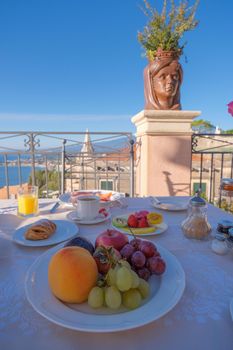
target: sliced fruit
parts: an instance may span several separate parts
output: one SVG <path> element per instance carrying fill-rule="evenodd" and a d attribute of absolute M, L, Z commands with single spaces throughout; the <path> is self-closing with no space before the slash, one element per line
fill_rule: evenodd
<path fill-rule="evenodd" d="M 149 225 L 146 217 L 142 217 L 144 218 L 139 219 L 138 226 L 138 228 L 142 228 L 149 227 Z"/>
<path fill-rule="evenodd" d="M 136 228 L 138 225 L 138 220 L 134 214 L 130 214 L 132 215 L 129 215 L 127 222 L 128 226 L 131 227 Z"/>
<path fill-rule="evenodd" d="M 149 223 L 149 224 L 154 225 L 159 224 L 163 222 L 163 218 L 162 214 L 154 212 L 149 212 L 151 213 L 147 214 L 147 219 Z"/>
<path fill-rule="evenodd" d="M 124 228 L 126 227 L 122 228 L 122 230 L 128 233 L 137 234 L 146 234 L 155 232 L 157 228 L 156 227 L 152 227 L 138 228 Z"/>
<path fill-rule="evenodd" d="M 121 228 L 123 227 L 127 227 L 127 219 L 122 217 L 116 217 L 114 218 L 113 218 L 112 222 L 114 226 Z"/>

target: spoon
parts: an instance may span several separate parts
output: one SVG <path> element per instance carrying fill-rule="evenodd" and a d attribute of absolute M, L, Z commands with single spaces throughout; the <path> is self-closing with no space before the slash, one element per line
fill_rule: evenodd
<path fill-rule="evenodd" d="M 161 204 L 162 204 L 161 200 L 160 202 L 158 198 L 150 196 L 150 200 L 156 204 L 160 205 Z"/>

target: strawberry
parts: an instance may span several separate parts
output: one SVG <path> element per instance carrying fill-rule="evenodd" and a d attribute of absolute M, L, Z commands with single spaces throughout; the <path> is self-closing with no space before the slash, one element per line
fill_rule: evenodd
<path fill-rule="evenodd" d="M 140 219 L 138 224 L 138 228 L 142 228 L 149 227 L 148 222 L 146 218 L 147 217 L 144 217 Z"/>
<path fill-rule="evenodd" d="M 135 215 L 131 214 L 128 218 L 127 223 L 129 227 L 133 227 L 134 228 L 138 227 L 138 221 Z"/>
<path fill-rule="evenodd" d="M 100 208 L 99 211 L 99 213 L 105 216 L 106 218 L 108 214 L 108 213 L 106 209 L 104 208 Z"/>
<path fill-rule="evenodd" d="M 149 212 L 145 210 L 137 212 L 136 211 L 135 216 L 138 218 L 136 219 L 140 219 L 146 217 Z"/>

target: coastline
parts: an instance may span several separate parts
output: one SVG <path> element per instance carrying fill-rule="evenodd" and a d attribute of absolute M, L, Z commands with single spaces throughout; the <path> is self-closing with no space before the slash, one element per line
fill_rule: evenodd
<path fill-rule="evenodd" d="M 15 199 L 17 196 L 17 191 L 19 187 L 23 187 L 24 188 L 28 187 L 28 183 L 23 183 L 22 186 L 18 185 L 13 185 L 9 186 L 9 198 L 13 199 Z M 7 195 L 7 187 L 5 186 L 1 188 L 0 189 L 0 200 L 2 199 L 6 199 L 8 198 Z"/>

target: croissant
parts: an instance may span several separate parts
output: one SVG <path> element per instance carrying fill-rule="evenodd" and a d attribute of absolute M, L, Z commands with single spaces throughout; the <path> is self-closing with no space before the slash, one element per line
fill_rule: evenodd
<path fill-rule="evenodd" d="M 49 220 L 43 220 L 29 227 L 27 231 L 25 233 L 25 238 L 29 240 L 41 240 L 49 238 L 55 231 L 56 229 L 56 224 L 53 222 Z"/>

